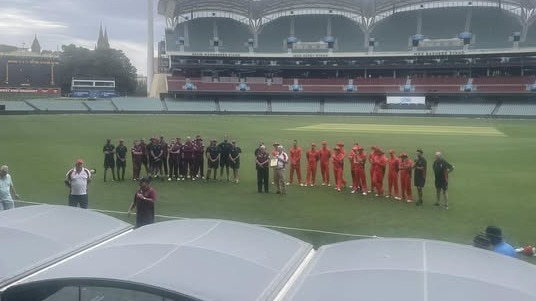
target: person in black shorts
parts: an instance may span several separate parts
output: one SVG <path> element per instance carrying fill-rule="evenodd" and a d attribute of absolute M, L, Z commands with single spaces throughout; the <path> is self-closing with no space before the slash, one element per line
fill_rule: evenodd
<path fill-rule="evenodd" d="M 221 155 L 220 162 L 220 180 L 224 179 L 223 178 L 223 173 L 225 167 L 227 181 L 229 181 L 229 169 L 230 165 L 229 154 L 231 150 L 232 146 L 232 145 L 228 140 L 228 136 L 226 135 L 225 134 L 224 139 L 221 143 L 217 145 L 220 150 Z"/>
<path fill-rule="evenodd" d="M 106 143 L 103 147 L 104 159 L 104 182 L 106 182 L 107 178 L 107 169 L 111 169 L 114 182 L 116 180 L 115 173 L 115 161 L 114 157 L 115 151 L 115 146 L 111 143 L 111 139 L 106 139 Z"/>
<path fill-rule="evenodd" d="M 418 193 L 418 200 L 416 203 L 417 207 L 423 205 L 423 188 L 425 185 L 427 165 L 427 162 L 423 155 L 423 151 L 419 148 L 416 153 L 416 157 L 414 161 L 413 168 L 415 170 L 414 175 L 414 186 L 416 186 Z"/>
<path fill-rule="evenodd" d="M 242 151 L 240 147 L 238 147 L 235 140 L 233 140 L 231 144 L 232 144 L 232 147 L 229 154 L 230 166 L 232 168 L 233 172 L 233 180 L 237 183 L 239 183 L 239 176 L 240 160 L 240 156 Z"/>
<path fill-rule="evenodd" d="M 124 139 L 119 139 L 119 144 L 116 149 L 116 161 L 117 175 L 117 179 L 121 181 L 124 181 L 125 172 L 126 168 L 126 155 L 128 151 L 127 147 L 124 144 Z"/>
<path fill-rule="evenodd" d="M 207 176 L 205 181 L 206 181 L 210 180 L 211 175 L 211 171 L 214 170 L 213 180 L 217 180 L 216 179 L 217 170 L 220 164 L 220 160 L 221 156 L 220 150 L 216 143 L 216 139 L 212 139 L 209 146 L 207 147 L 205 152 L 207 159 Z"/>
<path fill-rule="evenodd" d="M 453 171 L 454 167 L 443 158 L 441 152 L 435 152 L 435 160 L 433 163 L 433 169 L 435 177 L 436 201 L 435 206 L 440 206 L 440 196 L 442 191 L 443 193 L 444 201 L 444 205 L 447 210 L 448 208 L 448 191 L 447 193 L 448 185 L 448 177 L 449 173 Z"/>

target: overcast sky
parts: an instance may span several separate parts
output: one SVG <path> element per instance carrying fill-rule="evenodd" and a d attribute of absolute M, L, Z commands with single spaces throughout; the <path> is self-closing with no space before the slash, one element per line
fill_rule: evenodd
<path fill-rule="evenodd" d="M 111 48 L 122 50 L 141 74 L 146 74 L 147 4 L 147 0 L 0 0 L 0 44 L 29 47 L 36 33 L 43 51 L 61 49 L 62 45 L 74 44 L 83 47 L 93 49 L 96 43 L 101 22 L 107 30 Z M 163 17 L 156 14 L 157 0 L 154 0 L 154 38 L 156 43 L 163 38 L 165 21 Z"/>

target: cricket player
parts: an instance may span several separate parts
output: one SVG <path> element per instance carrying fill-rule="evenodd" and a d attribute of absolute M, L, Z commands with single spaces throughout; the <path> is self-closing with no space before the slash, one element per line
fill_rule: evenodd
<path fill-rule="evenodd" d="M 377 147 L 375 156 L 373 158 L 373 175 L 375 188 L 376 192 L 375 196 L 380 197 L 384 194 L 383 182 L 387 163 L 387 159 L 382 149 L 378 148 Z"/>
<path fill-rule="evenodd" d="M 318 163 L 320 159 L 320 152 L 316 149 L 316 145 L 317 144 L 313 143 L 311 145 L 311 149 L 306 152 L 307 167 L 306 184 L 307 185 L 311 187 L 315 185 L 316 179 L 316 174 Z"/>
<path fill-rule="evenodd" d="M 403 152 L 400 155 L 400 161 L 399 165 L 400 169 L 400 173 L 401 189 L 402 199 L 409 203 L 413 202 L 411 182 L 411 178 L 413 166 L 413 160 L 409 159 L 407 154 Z"/>
<path fill-rule="evenodd" d="M 388 174 L 388 194 L 386 197 L 395 199 L 400 201 L 399 186 L 399 167 L 400 161 L 396 154 L 395 150 L 391 149 L 389 151 L 388 167 L 389 165 Z"/>
<path fill-rule="evenodd" d="M 342 179 L 343 171 L 343 164 L 345 157 L 344 153 L 341 152 L 340 146 L 337 145 L 334 149 L 334 153 L 332 157 L 333 168 L 334 172 L 335 182 L 335 189 L 340 192 L 343 185 L 343 177 Z"/>
<path fill-rule="evenodd" d="M 322 146 L 320 150 L 319 149 L 320 161 L 320 166 L 322 178 L 322 185 L 325 186 L 323 185 L 331 186 L 330 181 L 330 170 L 329 165 L 332 153 L 331 154 L 331 149 L 327 147 L 327 143 L 326 141 L 322 141 Z"/>
<path fill-rule="evenodd" d="M 293 140 L 293 147 L 289 150 L 290 160 L 290 171 L 289 180 L 286 185 L 291 185 L 293 182 L 294 177 L 294 173 L 296 173 L 297 177 L 298 183 L 300 186 L 304 186 L 304 183 L 302 182 L 301 171 L 301 165 L 302 149 L 297 144 L 297 140 Z"/>

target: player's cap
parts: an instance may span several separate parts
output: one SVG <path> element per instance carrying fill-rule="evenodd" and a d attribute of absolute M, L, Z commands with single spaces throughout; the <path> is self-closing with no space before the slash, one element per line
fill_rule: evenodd
<path fill-rule="evenodd" d="M 417 149 L 417 151 L 416 152 L 422 155 L 423 154 L 423 150 L 421 149 Z"/>
<path fill-rule="evenodd" d="M 337 146 L 333 149 L 336 150 L 340 150 L 340 148 L 341 147 Z"/>
<path fill-rule="evenodd" d="M 352 150 L 359 150 L 358 146 L 354 146 L 353 148 L 352 146 Z"/>
<path fill-rule="evenodd" d="M 394 149 L 390 149 L 389 152 L 391 154 L 395 154 L 395 150 Z"/>
<path fill-rule="evenodd" d="M 322 141 L 322 145 L 327 145 L 327 142 L 326 141 Z"/>
<path fill-rule="evenodd" d="M 400 155 L 400 157 L 405 158 L 407 158 L 408 157 L 406 153 L 402 152 Z"/>
<path fill-rule="evenodd" d="M 82 164 L 85 162 L 81 159 L 77 159 L 76 162 L 76 164 Z"/>
<path fill-rule="evenodd" d="M 274 148 L 275 146 L 279 146 L 281 144 L 277 142 L 274 142 L 273 144 Z"/>

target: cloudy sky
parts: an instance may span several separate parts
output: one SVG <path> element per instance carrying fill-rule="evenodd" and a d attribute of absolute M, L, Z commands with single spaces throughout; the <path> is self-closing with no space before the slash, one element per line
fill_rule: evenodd
<path fill-rule="evenodd" d="M 110 45 L 113 48 L 122 50 L 128 57 L 141 74 L 146 74 L 147 4 L 147 0 L 0 0 L 0 44 L 29 47 L 36 34 L 43 50 L 52 50 L 61 49 L 62 45 L 73 44 L 83 47 L 93 49 L 98 37 L 100 23 L 107 29 Z M 154 35 L 155 43 L 163 38 L 165 21 L 163 17 L 156 14 L 157 0 L 154 0 Z"/>

